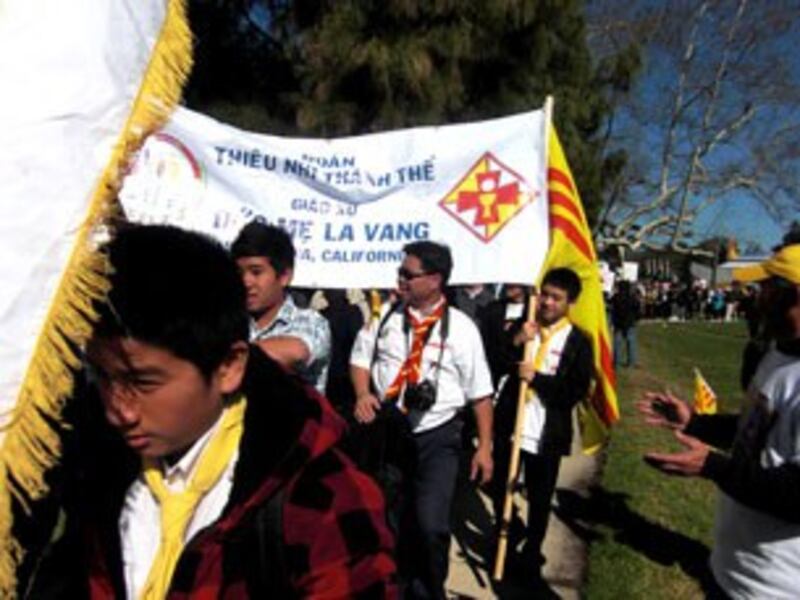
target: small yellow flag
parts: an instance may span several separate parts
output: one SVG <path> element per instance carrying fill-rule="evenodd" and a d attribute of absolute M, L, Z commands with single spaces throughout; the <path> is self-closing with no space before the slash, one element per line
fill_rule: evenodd
<path fill-rule="evenodd" d="M 370 318 L 370 322 L 377 321 L 379 320 L 381 315 L 382 299 L 380 293 L 377 289 L 372 289 L 369 294 Z"/>
<path fill-rule="evenodd" d="M 694 410 L 697 414 L 717 414 L 717 396 L 713 390 L 702 375 L 698 368 L 694 368 L 695 377 Z"/>

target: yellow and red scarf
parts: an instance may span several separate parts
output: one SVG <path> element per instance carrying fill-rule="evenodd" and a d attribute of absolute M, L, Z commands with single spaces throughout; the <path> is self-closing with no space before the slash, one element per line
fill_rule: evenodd
<path fill-rule="evenodd" d="M 385 399 L 390 400 L 397 399 L 405 384 L 415 384 L 419 382 L 421 375 L 422 354 L 432 328 L 442 317 L 447 309 L 447 302 L 442 302 L 431 314 L 419 320 L 411 313 L 410 309 L 406 308 L 406 317 L 410 322 L 413 335 L 410 351 L 393 382 L 386 390 Z"/>

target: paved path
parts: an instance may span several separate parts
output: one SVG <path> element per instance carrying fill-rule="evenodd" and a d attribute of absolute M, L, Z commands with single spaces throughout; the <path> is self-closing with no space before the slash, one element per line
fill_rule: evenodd
<path fill-rule="evenodd" d="M 501 587 L 494 587 L 489 579 L 495 556 L 488 556 L 492 551 L 492 521 L 490 503 L 487 497 L 468 486 L 462 486 L 459 491 L 455 506 L 457 527 L 452 540 L 450 570 L 447 586 L 448 593 L 454 598 L 519 598 L 529 599 L 543 596 L 515 584 L 513 574 L 509 574 Z M 587 567 L 585 543 L 552 512 L 543 549 L 547 562 L 542 573 L 551 590 L 561 598 L 570 600 L 579 598 Z M 573 455 L 563 460 L 557 485 L 557 493 L 574 493 L 583 496 L 587 495 L 589 486 L 596 482 L 599 476 L 600 458 L 583 456 L 574 447 Z M 514 500 L 522 516 L 526 513 L 525 500 L 518 493 Z"/>

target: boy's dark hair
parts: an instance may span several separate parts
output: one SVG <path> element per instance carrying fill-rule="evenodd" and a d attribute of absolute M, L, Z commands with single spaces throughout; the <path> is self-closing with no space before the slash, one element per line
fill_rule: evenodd
<path fill-rule="evenodd" d="M 252 221 L 244 226 L 231 246 L 231 253 L 235 259 L 246 257 L 265 257 L 278 275 L 282 275 L 289 269 L 294 269 L 295 251 L 291 237 L 284 229 L 258 221 Z"/>
<path fill-rule="evenodd" d="M 576 273 L 570 269 L 566 268 L 557 268 L 551 270 L 547 273 L 542 281 L 541 286 L 549 285 L 566 291 L 568 300 L 572 304 L 580 295 L 582 288 L 580 279 Z"/>
<path fill-rule="evenodd" d="M 403 248 L 403 252 L 408 255 L 417 257 L 420 261 L 424 270 L 429 273 L 436 273 L 442 276 L 442 288 L 447 285 L 452 271 L 453 263 L 451 253 L 447 246 L 426 240 L 422 240 L 406 244 Z"/>
<path fill-rule="evenodd" d="M 110 277 L 111 289 L 105 300 L 98 304 L 99 319 L 94 332 L 95 337 L 130 337 L 169 351 L 178 357 L 193 363 L 207 380 L 226 357 L 233 343 L 249 339 L 249 319 L 246 308 L 244 287 L 235 264 L 223 247 L 205 236 L 169 226 L 133 226 L 123 227 L 106 247 L 113 271 Z"/>

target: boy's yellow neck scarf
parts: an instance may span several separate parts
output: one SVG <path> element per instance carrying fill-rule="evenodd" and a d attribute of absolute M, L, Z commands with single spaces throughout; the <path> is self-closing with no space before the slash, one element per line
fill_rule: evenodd
<path fill-rule="evenodd" d="M 555 334 L 562 329 L 566 327 L 570 323 L 566 316 L 561 319 L 549 327 L 543 327 L 539 329 L 540 343 L 533 361 L 533 365 L 534 371 L 539 371 L 542 367 L 548 351 L 550 342 Z M 529 387 L 527 400 L 532 400 L 534 396 L 534 391 Z"/>
<path fill-rule="evenodd" d="M 218 481 L 239 445 L 242 434 L 246 399 L 243 397 L 225 409 L 220 425 L 207 444 L 198 461 L 194 475 L 183 492 L 173 493 L 166 486 L 159 461 L 146 458 L 143 462 L 143 476 L 149 488 L 161 506 L 161 539 L 159 548 L 151 567 L 140 597 L 141 600 L 161 600 L 166 597 L 173 573 L 184 546 L 185 531 L 201 499 Z"/>

